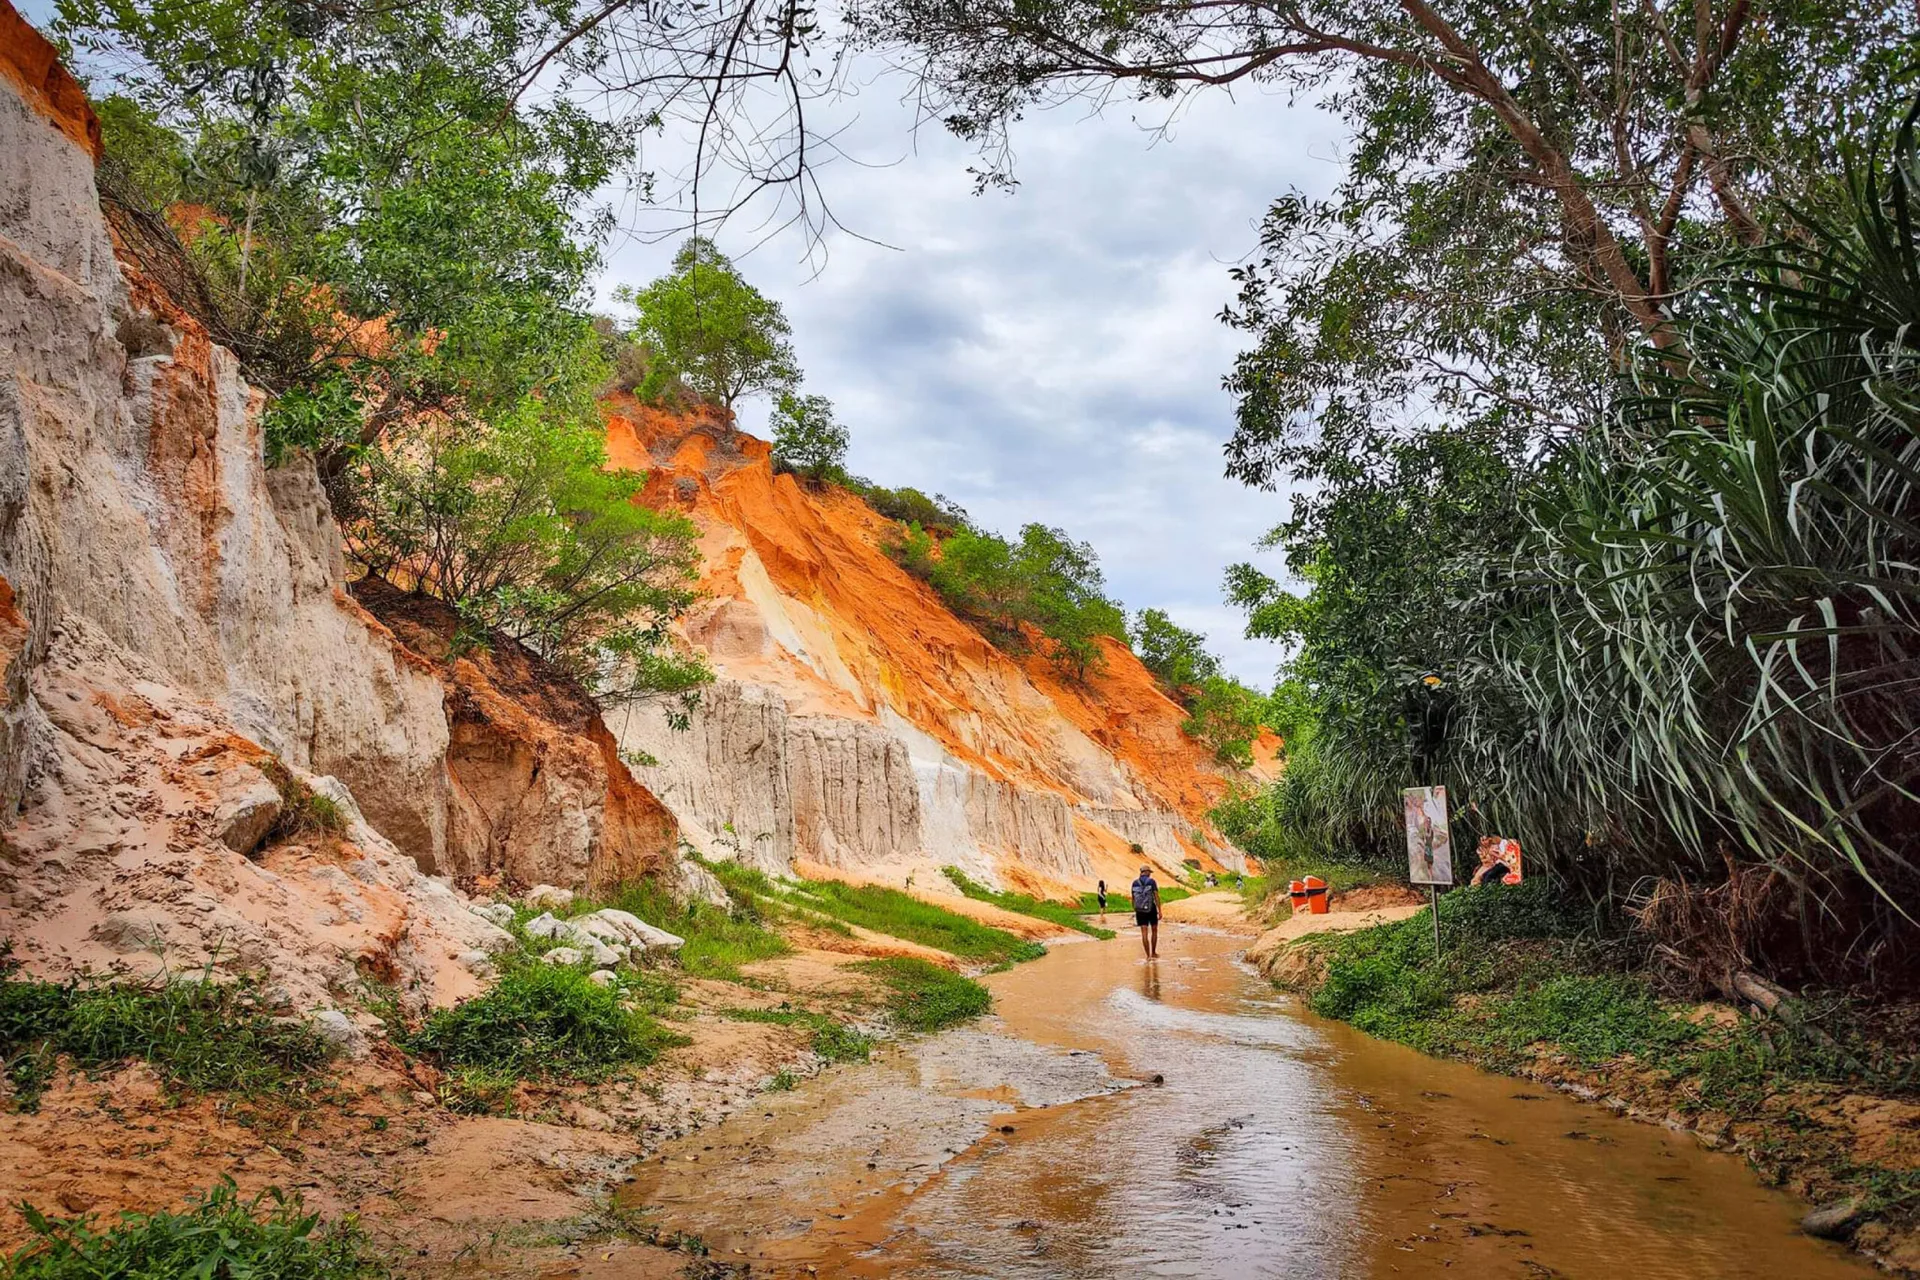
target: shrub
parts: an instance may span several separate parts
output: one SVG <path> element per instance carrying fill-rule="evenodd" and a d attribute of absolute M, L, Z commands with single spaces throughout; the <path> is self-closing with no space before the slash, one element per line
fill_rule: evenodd
<path fill-rule="evenodd" d="M 433 1013 L 407 1046 L 451 1072 L 476 1068 L 493 1074 L 470 1078 L 473 1083 L 495 1089 L 506 1081 L 596 1081 L 627 1068 L 650 1065 L 664 1048 L 682 1042 L 641 1013 L 623 1008 L 620 990 L 591 983 L 582 969 L 526 960 L 510 964 L 494 987 L 483 995 Z"/>
<path fill-rule="evenodd" d="M 1049 640 L 1049 656 L 1065 674 L 1083 680 L 1103 667 L 1100 636 L 1125 640 L 1125 615 L 1121 606 L 1107 597 L 1097 556 L 1089 544 L 1073 541 L 1062 530 L 1037 524 L 1024 525 L 1018 544 L 973 528 L 961 529 L 937 544 L 917 523 L 885 548 L 902 567 L 928 581 L 949 607 L 982 628 L 996 643 L 1015 652 L 1025 649 L 1029 627 Z"/>
<path fill-rule="evenodd" d="M 280 793 L 282 801 L 281 812 L 264 840 L 270 844 L 291 841 L 311 834 L 344 835 L 348 826 L 347 814 L 332 797 L 315 792 L 276 757 L 269 757 L 257 766 Z"/>
<path fill-rule="evenodd" d="M 1246 768 L 1253 764 L 1251 745 L 1260 732 L 1267 700 L 1256 691 L 1228 677 L 1209 674 L 1200 681 L 1197 691 L 1191 696 L 1190 715 L 1182 724 L 1182 731 L 1209 747 L 1220 762 Z"/>
<path fill-rule="evenodd" d="M 1206 650 L 1204 636 L 1179 626 L 1162 610 L 1149 608 L 1136 613 L 1129 629 L 1129 639 L 1135 653 L 1147 668 L 1176 699 L 1186 702 L 1190 699 L 1189 687 L 1219 674 L 1219 661 Z"/>
<path fill-rule="evenodd" d="M 548 411 L 532 400 L 480 423 L 425 419 L 397 427 L 390 447 L 370 451 L 338 482 L 346 541 L 354 558 L 372 574 L 415 586 L 453 605 L 472 630 L 507 634 L 604 698 L 691 694 L 712 677 L 704 662 L 673 647 L 666 628 L 693 600 L 698 554 L 694 528 L 681 516 L 656 511 L 640 503 L 643 476 L 607 469 L 603 433 L 597 423 Z"/>
<path fill-rule="evenodd" d="M 843 475 L 845 456 L 849 441 L 848 430 L 834 419 L 832 405 L 825 397 L 815 395 L 801 396 L 783 390 L 777 398 L 773 419 L 772 453 L 775 464 L 805 477 L 816 485 Z"/>
<path fill-rule="evenodd" d="M 19 1206 L 33 1238 L 17 1252 L 0 1260 L 0 1280 L 98 1280 L 106 1277 L 147 1278 L 194 1277 L 198 1280 L 351 1280 L 388 1275 L 353 1218 L 323 1226 L 317 1215 L 303 1213 L 300 1197 L 272 1187 L 244 1201 L 230 1177 L 189 1201 L 185 1210 L 122 1214 L 110 1228 L 98 1229 L 91 1218 L 54 1219 L 27 1205 Z"/>
<path fill-rule="evenodd" d="M 991 1008 L 991 995 L 983 985 L 927 961 L 911 957 L 895 957 L 860 962 L 851 967 L 876 975 L 890 990 L 887 1006 L 895 1025 L 914 1031 L 931 1031 L 984 1014 Z"/>
<path fill-rule="evenodd" d="M 255 974 L 217 983 L 208 969 L 195 980 L 175 976 L 153 987 L 73 979 L 59 984 L 20 978 L 18 963 L 0 949 L 0 1055 L 21 1106 L 33 1107 L 51 1077 L 56 1056 L 65 1055 L 79 1069 L 107 1069 L 135 1059 L 147 1062 L 172 1086 L 195 1090 L 265 1091 L 316 1070 L 332 1057 L 332 1046 L 306 1023 L 274 1017 Z"/>

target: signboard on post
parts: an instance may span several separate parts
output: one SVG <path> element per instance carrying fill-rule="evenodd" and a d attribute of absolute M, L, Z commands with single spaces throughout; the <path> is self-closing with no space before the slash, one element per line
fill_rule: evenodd
<path fill-rule="evenodd" d="M 1415 884 L 1450 885 L 1454 883 L 1446 791 L 1444 786 L 1407 788 L 1403 793 L 1409 854 L 1410 881 Z"/>

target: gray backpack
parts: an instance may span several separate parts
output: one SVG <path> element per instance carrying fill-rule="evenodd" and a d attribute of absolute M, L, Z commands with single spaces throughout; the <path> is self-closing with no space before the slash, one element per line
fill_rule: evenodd
<path fill-rule="evenodd" d="M 1155 896 L 1157 889 L 1157 883 L 1149 877 L 1142 877 L 1133 882 L 1131 888 L 1131 900 L 1135 911 L 1149 911 L 1155 909 Z"/>

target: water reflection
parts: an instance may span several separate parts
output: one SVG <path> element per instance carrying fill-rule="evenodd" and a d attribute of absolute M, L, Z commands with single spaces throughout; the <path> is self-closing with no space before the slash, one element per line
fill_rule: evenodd
<path fill-rule="evenodd" d="M 1232 960 L 1238 941 L 1182 928 L 1179 953 L 1143 964 L 1136 950 L 1109 944 L 1064 945 L 1042 960 L 991 978 L 999 1018 L 914 1044 L 874 1067 L 835 1072 L 767 1104 L 767 1113 L 694 1137 L 703 1161 L 649 1164 L 637 1201 L 662 1206 L 667 1224 L 695 1231 L 752 1262 L 755 1276 L 1028 1277 L 1332 1277 L 1411 1276 L 1860 1277 L 1871 1272 L 1838 1250 L 1796 1234 L 1791 1203 L 1758 1187 L 1737 1160 L 1703 1152 L 1687 1137 L 1628 1122 L 1512 1081 L 1417 1055 L 1311 1018 Z"/>

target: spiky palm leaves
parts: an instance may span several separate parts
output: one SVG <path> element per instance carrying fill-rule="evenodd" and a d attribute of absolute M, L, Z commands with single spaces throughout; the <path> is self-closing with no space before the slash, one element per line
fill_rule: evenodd
<path fill-rule="evenodd" d="M 1463 681 L 1479 688 L 1462 720 L 1454 769 L 1476 774 L 1481 804 L 1561 853 L 1594 845 L 1608 866 L 1657 873 L 1736 860 L 1763 862 L 1808 886 L 1815 901 L 1847 897 L 1863 882 L 1900 916 L 1919 917 L 1920 803 L 1920 247 L 1914 114 L 1907 115 L 1889 152 L 1849 176 L 1847 207 L 1837 219 L 1805 219 L 1793 241 L 1743 259 L 1689 293 L 1675 322 L 1691 355 L 1682 368 L 1654 352 L 1609 429 L 1570 447 L 1550 463 L 1531 509 L 1534 529 L 1509 570 L 1491 574 L 1493 597 L 1462 611 L 1481 638 Z"/>

